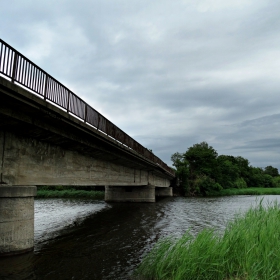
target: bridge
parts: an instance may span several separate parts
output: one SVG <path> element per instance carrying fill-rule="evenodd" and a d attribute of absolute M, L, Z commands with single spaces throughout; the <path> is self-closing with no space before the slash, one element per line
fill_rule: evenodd
<path fill-rule="evenodd" d="M 32 250 L 34 245 L 34 197 L 36 193 L 36 186 L 45 185 L 105 186 L 105 201 L 155 202 L 155 196 L 172 196 L 171 182 L 175 176 L 173 170 L 169 167 L 149 150 L 132 138 L 71 91 L 19 52 L 0 39 L 0 188 L 0 255 L 17 254 Z"/>

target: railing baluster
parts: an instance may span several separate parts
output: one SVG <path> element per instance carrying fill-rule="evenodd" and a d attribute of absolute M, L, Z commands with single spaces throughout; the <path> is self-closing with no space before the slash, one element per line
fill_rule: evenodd
<path fill-rule="evenodd" d="M 45 101 L 47 97 L 48 83 L 48 75 L 46 75 L 45 82 L 44 95 L 44 99 Z"/>
<path fill-rule="evenodd" d="M 27 71 L 28 67 L 28 63 L 26 59 L 25 61 L 24 74 L 24 85 L 28 84 L 27 83 L 27 79 L 28 79 L 27 75 L 28 69 Z"/>
<path fill-rule="evenodd" d="M 3 48 L 3 44 L 4 43 L 0 42 L 1 46 L 0 57 L 0 73 L 2 68 L 1 66 L 2 64 L 2 54 Z"/>
<path fill-rule="evenodd" d="M 22 80 L 22 59 L 19 55 L 18 59 L 19 71 L 18 82 L 20 82 L 21 84 Z"/>
<path fill-rule="evenodd" d="M 12 82 L 14 83 L 16 79 L 17 70 L 18 62 L 18 56 L 17 52 L 15 52 L 14 57 L 13 65 L 12 74 Z"/>
<path fill-rule="evenodd" d="M 5 45 L 4 50 L 4 54 L 3 59 L 4 57 L 3 62 L 3 70 L 4 74 L 6 74 L 7 75 L 5 66 L 6 64 L 6 51 L 7 47 Z"/>

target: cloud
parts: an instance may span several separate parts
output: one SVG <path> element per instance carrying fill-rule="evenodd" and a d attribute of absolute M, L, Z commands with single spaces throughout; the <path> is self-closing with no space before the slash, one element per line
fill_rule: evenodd
<path fill-rule="evenodd" d="M 0 14 L 0 31 L 2 38 L 84 99 L 113 122 L 169 164 L 171 154 L 178 151 L 183 152 L 195 143 L 206 141 L 221 154 L 241 155 L 257 166 L 274 165 L 280 169 L 280 162 L 277 157 L 279 132 L 278 126 L 280 97 L 279 93 L 280 81 L 279 77 L 280 5 L 277 1 L 249 0 L 227 1 L 218 0 L 180 1 L 161 0 L 151 1 L 144 0 L 126 1 L 122 0 L 106 1 L 54 1 L 42 2 L 31 0 L 24 1 L 14 0 L 13 4 L 3 2 Z"/>

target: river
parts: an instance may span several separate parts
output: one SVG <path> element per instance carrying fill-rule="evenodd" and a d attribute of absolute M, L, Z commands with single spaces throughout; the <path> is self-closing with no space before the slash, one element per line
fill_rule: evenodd
<path fill-rule="evenodd" d="M 72 280 L 91 279 L 128 279 L 143 257 L 153 246 L 158 239 L 168 235 L 180 236 L 189 230 L 194 234 L 207 227 L 214 228 L 222 232 L 225 227 L 227 221 L 233 219 L 237 212 L 243 212 L 262 198 L 253 196 L 233 196 L 229 197 L 207 198 L 190 198 L 176 197 L 160 199 L 155 203 L 107 203 L 103 201 L 76 199 L 35 199 L 35 252 L 13 257 L 0 258 L 0 279 L 7 280 L 40 279 L 63 280 L 68 279 Z M 273 195 L 269 196 L 262 196 L 264 205 L 270 201 L 280 200 L 280 196 Z"/>

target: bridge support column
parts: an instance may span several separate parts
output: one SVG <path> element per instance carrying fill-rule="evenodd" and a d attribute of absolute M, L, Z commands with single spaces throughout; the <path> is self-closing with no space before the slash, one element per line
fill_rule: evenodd
<path fill-rule="evenodd" d="M 155 202 L 155 187 L 150 185 L 146 186 L 105 186 L 105 201 L 110 202 Z"/>
<path fill-rule="evenodd" d="M 155 190 L 155 195 L 159 197 L 168 197 L 173 196 L 173 188 L 171 187 L 157 187 Z"/>
<path fill-rule="evenodd" d="M 34 197 L 36 194 L 36 186 L 0 186 L 0 256 L 19 254 L 33 250 L 34 244 Z"/>

